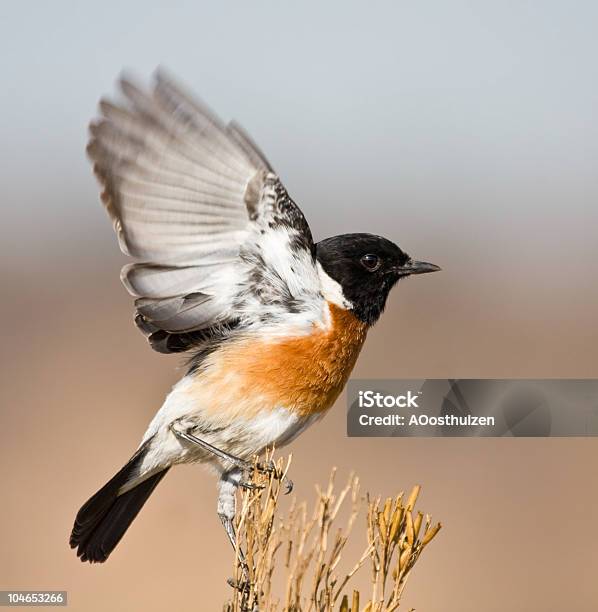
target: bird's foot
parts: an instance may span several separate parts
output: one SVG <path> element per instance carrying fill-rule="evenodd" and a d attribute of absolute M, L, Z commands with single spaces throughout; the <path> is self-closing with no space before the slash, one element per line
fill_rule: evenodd
<path fill-rule="evenodd" d="M 265 487 L 265 485 L 259 485 L 254 483 L 250 481 L 240 481 L 239 484 L 240 487 L 246 490 L 254 491 L 259 490 L 263 490 Z"/>
<path fill-rule="evenodd" d="M 227 583 L 234 589 L 246 594 L 249 594 L 251 585 L 248 579 L 244 579 L 238 580 L 234 578 L 228 578 Z"/>
<path fill-rule="evenodd" d="M 258 462 L 255 467 L 258 472 L 271 476 L 275 479 L 280 481 L 284 481 L 285 485 L 285 490 L 284 494 L 287 495 L 293 490 L 293 482 L 287 477 L 283 471 L 278 469 L 273 461 L 271 460 L 264 462 Z"/>

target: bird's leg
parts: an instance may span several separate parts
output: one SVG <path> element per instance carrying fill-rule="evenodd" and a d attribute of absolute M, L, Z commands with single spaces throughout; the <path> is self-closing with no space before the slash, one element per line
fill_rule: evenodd
<path fill-rule="evenodd" d="M 244 471 L 251 470 L 253 466 L 252 463 L 244 460 L 218 448 L 207 442 L 197 437 L 188 431 L 180 429 L 176 426 L 178 422 L 174 421 L 169 427 L 172 433 L 179 438 L 199 446 L 211 454 L 219 458 L 229 462 L 234 466 Z"/>
<path fill-rule="evenodd" d="M 186 430 L 177 428 L 177 421 L 174 421 L 169 427 L 172 433 L 180 439 L 197 445 L 211 454 L 225 461 L 227 461 L 244 472 L 251 472 L 254 468 L 264 473 L 272 473 L 277 480 L 284 478 L 286 482 L 285 489 L 285 495 L 290 493 L 293 488 L 293 482 L 278 471 L 272 461 L 265 464 L 261 463 L 254 464 L 250 462 L 235 456 L 221 449 L 220 449 L 190 433 L 190 427 Z M 244 481 L 239 483 L 243 487 L 248 489 L 257 488 L 258 486 Z"/>
<path fill-rule="evenodd" d="M 236 588 L 243 588 L 249 581 L 249 570 L 244 553 L 238 544 L 234 524 L 234 519 L 236 511 L 236 490 L 240 483 L 242 475 L 242 470 L 235 468 L 222 474 L 219 484 L 219 493 L 217 511 L 220 519 L 230 542 L 238 557 L 243 576 L 243 585 L 237 585 L 230 581 L 228 582 Z"/>

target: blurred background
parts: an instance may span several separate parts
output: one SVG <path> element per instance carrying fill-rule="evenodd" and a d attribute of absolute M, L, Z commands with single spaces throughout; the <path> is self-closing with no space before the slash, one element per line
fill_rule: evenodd
<path fill-rule="evenodd" d="M 238 119 L 261 146 L 306 214 L 317 239 L 350 230 L 386 234 L 414 256 L 442 265 L 443 273 L 409 280 L 393 293 L 386 314 L 371 334 L 353 376 L 365 378 L 598 377 L 598 241 L 598 112 L 598 5 L 591 1 L 304 3 L 250 2 L 146 2 L 19 2 L 0 5 L 0 179 L 3 215 L 0 225 L 1 322 L 0 415 L 0 589 L 68 589 L 71 610 L 218 610 L 227 594 L 232 557 L 216 516 L 216 488 L 212 477 L 194 466 L 177 469 L 163 482 L 105 567 L 82 565 L 66 544 L 76 510 L 131 454 L 156 408 L 181 373 L 180 360 L 152 353 L 132 323 L 132 303 L 118 279 L 122 258 L 84 153 L 87 125 L 101 96 L 113 92 L 116 77 L 124 67 L 147 79 L 157 65 L 168 67 L 224 117 Z M 364 490 L 389 495 L 422 483 L 421 507 L 445 524 L 441 534 L 422 558 L 407 587 L 403 607 L 430 612 L 594 611 L 598 604 L 596 514 L 598 510 L 598 439 L 347 439 L 343 396 L 327 418 L 293 445 L 295 494 L 308 500 L 334 464 L 342 481 L 353 468 L 360 474 Z"/>

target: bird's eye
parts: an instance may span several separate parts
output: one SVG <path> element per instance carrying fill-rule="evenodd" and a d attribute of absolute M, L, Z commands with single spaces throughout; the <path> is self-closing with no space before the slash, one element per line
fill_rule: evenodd
<path fill-rule="evenodd" d="M 381 264 L 381 259 L 377 255 L 373 254 L 366 254 L 360 260 L 362 264 L 367 270 L 372 272 L 378 270 Z"/>

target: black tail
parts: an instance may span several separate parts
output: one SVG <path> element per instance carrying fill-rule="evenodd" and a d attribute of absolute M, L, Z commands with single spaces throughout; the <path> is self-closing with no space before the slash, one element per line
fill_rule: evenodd
<path fill-rule="evenodd" d="M 83 505 L 77 514 L 70 538 L 70 546 L 77 549 L 77 554 L 82 561 L 96 562 L 100 563 L 106 561 L 159 482 L 166 475 L 168 468 L 151 476 L 132 489 L 120 495 L 118 491 L 136 472 L 146 451 L 144 445 L 116 475 Z"/>

